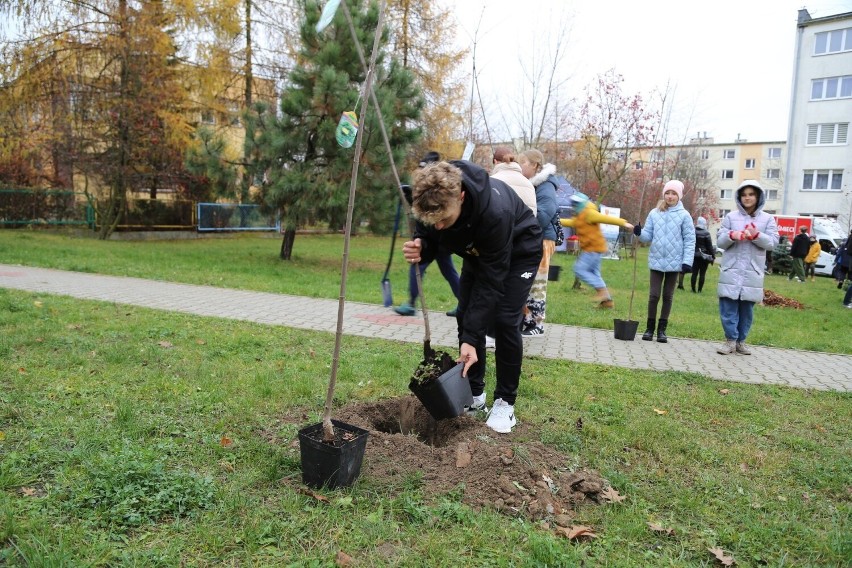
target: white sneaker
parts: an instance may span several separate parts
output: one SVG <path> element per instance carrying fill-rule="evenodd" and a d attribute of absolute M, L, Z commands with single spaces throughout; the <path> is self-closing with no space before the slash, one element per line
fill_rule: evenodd
<path fill-rule="evenodd" d="M 489 411 L 486 405 L 486 394 L 482 393 L 481 395 L 475 396 L 474 395 L 473 400 L 470 406 L 464 406 L 464 412 L 469 416 L 474 416 L 479 413 L 485 413 Z"/>
<path fill-rule="evenodd" d="M 516 425 L 516 420 L 514 414 L 514 406 L 507 403 L 501 399 L 496 399 L 486 422 L 487 426 L 496 432 L 501 433 L 511 433 L 512 429 Z"/>
<path fill-rule="evenodd" d="M 485 338 L 485 348 L 487 349 L 491 348 L 495 348 L 496 344 L 495 340 L 493 337 L 486 335 Z"/>

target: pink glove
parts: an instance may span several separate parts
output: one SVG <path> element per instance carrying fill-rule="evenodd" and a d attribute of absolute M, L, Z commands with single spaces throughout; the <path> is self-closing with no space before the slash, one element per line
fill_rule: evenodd
<path fill-rule="evenodd" d="M 744 235 L 743 231 L 730 231 L 729 233 L 729 237 L 731 240 L 738 241 L 743 240 L 744 236 Z"/>
<path fill-rule="evenodd" d="M 745 239 L 752 240 L 756 239 L 759 235 L 759 231 L 756 229 L 756 225 L 753 223 L 749 223 L 751 224 L 746 225 L 745 229 L 743 233 L 743 238 Z"/>

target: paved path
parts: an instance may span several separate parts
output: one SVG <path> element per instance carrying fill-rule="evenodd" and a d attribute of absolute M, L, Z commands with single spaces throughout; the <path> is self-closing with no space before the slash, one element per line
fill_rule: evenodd
<path fill-rule="evenodd" d="M 615 340 L 612 331 L 552 324 L 547 324 L 545 336 L 525 339 L 525 354 L 588 363 L 609 364 L 636 369 L 689 371 L 720 379 L 744 382 L 852 392 L 852 356 L 753 346 L 753 356 L 716 355 L 717 342 L 670 337 L 668 345 L 651 342 Z M 0 287 L 75 297 L 206 316 L 219 317 L 335 333 L 337 324 L 338 301 L 183 284 L 0 264 Z M 343 329 L 345 334 L 416 343 L 423 343 L 423 318 L 398 316 L 390 309 L 380 305 L 346 302 Z M 453 347 L 457 345 L 455 320 L 439 312 L 429 312 L 433 346 Z"/>

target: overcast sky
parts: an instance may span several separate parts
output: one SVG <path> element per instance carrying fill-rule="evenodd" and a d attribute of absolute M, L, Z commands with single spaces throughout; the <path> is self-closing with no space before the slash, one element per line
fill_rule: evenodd
<path fill-rule="evenodd" d="M 614 0 L 442 0 L 453 9 L 458 23 L 459 45 L 471 47 L 477 35 L 476 61 L 483 98 L 495 98 L 503 82 L 520 80 L 520 59 L 532 49 L 543 49 L 542 41 L 561 21 L 567 24 L 568 51 L 562 74 L 568 78 L 567 95 L 578 98 L 593 77 L 612 68 L 625 77 L 624 92 L 649 94 L 654 88 L 664 89 L 667 83 L 674 89 L 673 133 L 681 139 L 705 131 L 718 142 L 731 142 L 739 136 L 750 141 L 780 141 L 786 137 L 798 8 L 806 7 L 814 18 L 852 11 L 852 0 L 716 0 L 708 2 L 653 0 L 638 2 Z"/>

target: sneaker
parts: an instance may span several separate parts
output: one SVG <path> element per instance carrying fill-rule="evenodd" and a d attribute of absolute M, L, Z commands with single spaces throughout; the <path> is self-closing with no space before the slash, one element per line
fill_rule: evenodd
<path fill-rule="evenodd" d="M 458 307 L 456 307 L 451 310 L 446 312 L 445 315 L 449 317 L 456 317 L 457 315 Z"/>
<path fill-rule="evenodd" d="M 717 349 L 717 353 L 725 355 L 730 354 L 735 352 L 736 348 L 736 342 L 733 340 L 727 340 L 724 344 Z"/>
<path fill-rule="evenodd" d="M 850 304 L 846 304 L 845 307 L 848 308 L 852 309 L 852 303 L 848 303 Z"/>
<path fill-rule="evenodd" d="M 475 396 L 474 395 L 473 400 L 470 406 L 464 406 L 464 412 L 469 416 L 474 416 L 480 413 L 488 413 L 488 408 L 486 405 L 486 394 L 482 393 L 481 395 Z"/>
<path fill-rule="evenodd" d="M 415 315 L 416 311 L 410 304 L 406 302 L 393 309 L 397 314 L 405 316 L 411 316 Z"/>
<path fill-rule="evenodd" d="M 540 336 L 544 334 L 543 327 L 536 326 L 525 330 L 521 333 L 523 337 L 529 337 Z"/>
<path fill-rule="evenodd" d="M 496 343 L 494 338 L 490 336 L 486 335 L 485 338 L 485 348 L 488 349 L 492 349 L 496 347 Z"/>
<path fill-rule="evenodd" d="M 486 422 L 487 426 L 496 432 L 501 433 L 511 433 L 512 429 L 516 425 L 516 420 L 514 414 L 514 406 L 507 403 L 501 399 L 496 399 Z"/>
<path fill-rule="evenodd" d="M 744 342 L 736 342 L 736 344 L 735 349 L 736 353 L 744 355 L 751 355 L 752 353 L 746 346 Z"/>

